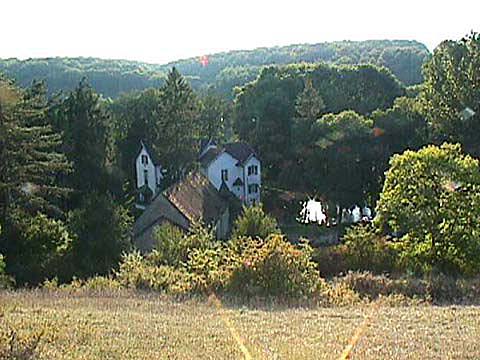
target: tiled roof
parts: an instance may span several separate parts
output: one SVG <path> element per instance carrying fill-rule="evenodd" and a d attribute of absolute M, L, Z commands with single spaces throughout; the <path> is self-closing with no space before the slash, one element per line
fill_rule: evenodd
<path fill-rule="evenodd" d="M 201 221 L 206 224 L 214 222 L 222 215 L 228 206 L 228 202 L 223 198 L 217 190 L 201 172 L 196 172 L 189 175 L 183 180 L 175 184 L 164 192 L 165 195 L 170 201 L 190 222 Z"/>

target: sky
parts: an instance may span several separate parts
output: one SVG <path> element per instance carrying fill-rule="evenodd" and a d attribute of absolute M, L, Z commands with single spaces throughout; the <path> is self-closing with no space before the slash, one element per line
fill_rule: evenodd
<path fill-rule="evenodd" d="M 480 31 L 480 0 L 404 0 L 400 1 L 378 0 L 333 0 L 329 1 L 293 0 L 222 0 L 115 0 L 0 0 L 0 58 L 24 58 L 66 56 L 77 56 L 135 60 L 152 63 L 161 63 L 223 51 L 249 49 L 260 47 L 342 40 L 395 39 L 419 40 L 432 50 L 444 39 L 460 39 L 472 30 Z"/>

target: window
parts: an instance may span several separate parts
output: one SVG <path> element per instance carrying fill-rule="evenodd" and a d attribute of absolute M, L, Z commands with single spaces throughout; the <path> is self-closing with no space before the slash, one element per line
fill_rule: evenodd
<path fill-rule="evenodd" d="M 142 155 L 141 158 L 141 163 L 145 165 L 149 164 L 148 163 L 148 156 L 146 155 Z"/>
<path fill-rule="evenodd" d="M 248 172 L 248 176 L 253 175 L 258 175 L 258 166 L 256 165 L 252 165 L 250 166 L 249 166 L 247 170 Z"/>
<path fill-rule="evenodd" d="M 228 170 L 226 169 L 222 169 L 221 172 L 221 177 L 222 181 L 223 181 L 227 182 L 228 180 Z"/>
<path fill-rule="evenodd" d="M 144 170 L 144 181 L 145 185 L 149 186 L 148 185 L 148 170 Z"/>
<path fill-rule="evenodd" d="M 254 193 L 258 193 L 259 187 L 259 185 L 257 184 L 251 184 L 249 185 L 248 186 L 248 193 L 250 194 Z"/>

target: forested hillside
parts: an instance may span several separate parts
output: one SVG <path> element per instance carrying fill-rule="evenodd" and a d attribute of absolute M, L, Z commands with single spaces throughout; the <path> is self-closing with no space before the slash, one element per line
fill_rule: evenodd
<path fill-rule="evenodd" d="M 373 64 L 387 67 L 401 81 L 406 85 L 422 83 L 421 67 L 430 55 L 428 49 L 420 42 L 399 40 L 395 41 L 380 40 L 359 42 L 347 41 L 326 43 L 291 45 L 282 47 L 262 48 L 246 51 L 234 51 L 210 55 L 202 63 L 198 57 L 177 61 L 164 65 L 148 64 L 134 61 L 118 60 L 105 60 L 93 58 L 59 58 L 19 60 L 15 59 L 0 60 L 0 71 L 15 79 L 20 86 L 29 86 L 33 79 L 43 79 L 47 81 L 50 94 L 61 90 L 71 91 L 83 77 L 87 77 L 95 90 L 106 97 L 117 98 L 120 94 L 152 87 L 157 87 L 163 82 L 169 69 L 174 66 L 189 80 L 195 90 L 203 90 L 210 88 L 228 97 L 232 97 L 232 89 L 255 79 L 265 65 L 307 62 L 324 62 L 332 64 Z"/>

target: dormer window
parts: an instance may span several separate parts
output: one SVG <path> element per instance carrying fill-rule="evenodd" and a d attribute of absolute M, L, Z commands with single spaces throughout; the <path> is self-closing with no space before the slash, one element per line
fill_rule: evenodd
<path fill-rule="evenodd" d="M 222 181 L 223 181 L 227 182 L 228 180 L 228 169 L 222 169 L 221 172 L 221 177 Z"/>
<path fill-rule="evenodd" d="M 247 168 L 248 174 L 248 176 L 253 175 L 258 175 L 258 166 L 256 165 L 252 165 Z"/>
<path fill-rule="evenodd" d="M 141 163 L 144 165 L 148 165 L 148 156 L 146 155 L 141 155 Z"/>

